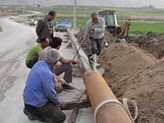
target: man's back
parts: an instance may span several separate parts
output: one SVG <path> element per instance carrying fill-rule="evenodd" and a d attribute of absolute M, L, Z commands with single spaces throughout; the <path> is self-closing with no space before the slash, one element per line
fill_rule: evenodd
<path fill-rule="evenodd" d="M 28 68 L 32 68 L 33 65 L 38 61 L 40 52 L 43 50 L 44 49 L 42 49 L 40 44 L 36 45 L 35 47 L 31 48 L 27 55 L 26 60 L 26 65 Z"/>
<path fill-rule="evenodd" d="M 48 64 L 44 61 L 38 61 L 33 67 L 30 72 L 27 79 L 26 84 L 26 86 L 24 90 L 24 100 L 25 104 L 32 105 L 30 106 L 40 107 L 46 104 L 49 100 L 50 99 L 48 99 L 50 95 L 49 93 L 52 93 L 57 103 L 56 93 L 54 89 L 55 88 L 54 81 L 54 74 L 52 73 L 50 68 Z M 52 92 L 49 92 L 50 91 Z"/>

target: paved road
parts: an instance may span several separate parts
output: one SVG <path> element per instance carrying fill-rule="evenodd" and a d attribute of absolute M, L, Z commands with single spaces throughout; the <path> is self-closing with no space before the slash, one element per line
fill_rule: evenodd
<path fill-rule="evenodd" d="M 0 24 L 3 28 L 3 32 L 0 32 L 0 84 L 0 122 L 3 123 L 19 123 L 19 122 L 23 123 L 28 123 L 28 119 L 27 122 L 25 122 L 26 118 L 20 110 L 23 106 L 22 97 L 22 92 L 24 85 L 24 81 L 28 70 L 27 69 L 24 64 L 24 57 L 27 50 L 34 44 L 35 40 L 34 29 L 31 28 L 27 26 L 21 25 L 23 24 L 18 24 L 12 21 L 7 18 L 0 18 Z"/>
<path fill-rule="evenodd" d="M 34 29 L 30 27 L 20 24 L 18 24 L 12 21 L 7 18 L 0 18 L 0 25 L 2 25 L 3 29 L 4 32 L 0 32 L 0 123 L 39 123 L 36 121 L 30 121 L 23 113 L 23 103 L 22 94 L 24 87 L 25 81 L 28 71 L 24 63 L 24 61 L 25 55 L 27 51 L 35 42 L 36 36 L 34 35 L 35 33 Z M 93 119 L 92 114 L 90 109 L 81 109 L 77 119 L 77 123 L 92 123 Z M 70 101 L 79 97 L 79 93 L 75 92 L 76 93 L 64 92 L 60 96 L 60 100 L 63 101 Z M 68 58 L 73 58 L 73 53 L 72 49 L 68 49 L 64 45 L 61 50 L 63 56 L 64 56 Z M 83 88 L 82 80 L 81 78 L 73 77 L 73 82 L 76 87 Z M 70 111 L 66 111 L 67 117 L 70 115 Z M 66 120 L 65 123 L 67 122 Z"/>

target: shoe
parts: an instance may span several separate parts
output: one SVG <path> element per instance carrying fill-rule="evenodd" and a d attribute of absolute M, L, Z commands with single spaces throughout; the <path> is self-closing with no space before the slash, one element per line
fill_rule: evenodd
<path fill-rule="evenodd" d="M 64 83 L 62 84 L 63 88 L 64 89 L 71 90 L 75 89 L 68 84 L 69 83 Z"/>
<path fill-rule="evenodd" d="M 98 55 L 94 54 L 93 55 L 89 57 L 90 62 L 92 63 L 96 63 L 97 59 L 97 56 Z"/>
<path fill-rule="evenodd" d="M 102 66 L 98 63 L 95 63 L 96 68 L 98 68 Z"/>
<path fill-rule="evenodd" d="M 28 119 L 33 121 L 36 120 L 38 119 L 34 116 L 28 111 L 26 110 L 28 109 L 24 109 L 24 113 L 28 118 Z"/>

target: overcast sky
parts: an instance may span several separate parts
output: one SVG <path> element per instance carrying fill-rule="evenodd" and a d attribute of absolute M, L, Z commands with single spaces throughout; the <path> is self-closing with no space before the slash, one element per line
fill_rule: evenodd
<path fill-rule="evenodd" d="M 136 6 L 134 7 L 139 6 L 143 6 L 152 4 L 153 5 L 157 7 L 163 7 L 164 9 L 164 0 L 77 0 L 78 4 L 93 5 L 102 5 L 117 6 Z M 56 0 L 56 2 L 56 3 L 61 4 L 65 3 L 69 3 L 74 0 Z M 55 1 L 55 0 L 51 0 L 54 1 Z"/>
<path fill-rule="evenodd" d="M 160 8 L 164 8 L 164 0 L 77 0 L 78 5 L 95 5 L 99 6 L 103 5 L 110 6 L 115 6 L 130 7 L 134 7 L 147 6 L 151 4 L 155 6 L 156 7 Z M 3 1 L 3 3 L 7 3 L 7 1 L 10 3 L 21 3 L 23 2 L 25 4 L 32 4 L 30 3 L 34 4 L 39 3 L 45 5 L 49 4 L 50 5 L 70 5 L 72 4 L 74 0 L 0 0 L 1 4 Z"/>

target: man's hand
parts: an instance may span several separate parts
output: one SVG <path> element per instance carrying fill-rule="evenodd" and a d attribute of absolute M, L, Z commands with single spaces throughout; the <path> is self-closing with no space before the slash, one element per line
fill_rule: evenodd
<path fill-rule="evenodd" d="M 55 83 L 55 90 L 59 93 L 63 90 L 62 83 L 61 79 L 62 80 L 60 77 L 56 76 Z"/>
<path fill-rule="evenodd" d="M 95 30 L 93 27 L 91 30 L 92 33 L 96 31 Z"/>
<path fill-rule="evenodd" d="M 56 70 L 57 69 L 62 65 L 60 62 L 57 62 L 54 66 L 53 68 Z"/>
<path fill-rule="evenodd" d="M 74 64 L 80 64 L 80 61 L 78 60 L 72 60 L 71 63 Z"/>

